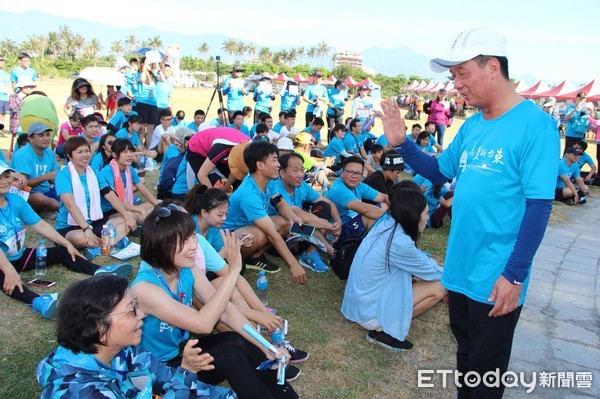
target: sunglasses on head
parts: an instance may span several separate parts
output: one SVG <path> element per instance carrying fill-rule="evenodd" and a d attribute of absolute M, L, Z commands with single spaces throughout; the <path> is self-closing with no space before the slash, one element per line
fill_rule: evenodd
<path fill-rule="evenodd" d="M 167 205 L 159 207 L 156 212 L 156 214 L 155 227 L 156 227 L 159 221 L 159 220 L 170 217 L 174 211 L 178 211 L 182 212 L 182 209 L 178 206 L 175 204 L 171 203 Z"/>

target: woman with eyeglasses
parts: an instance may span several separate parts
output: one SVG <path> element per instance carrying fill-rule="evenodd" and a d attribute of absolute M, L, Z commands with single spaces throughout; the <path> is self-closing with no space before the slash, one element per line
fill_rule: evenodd
<path fill-rule="evenodd" d="M 434 261 L 417 247 L 420 235 L 425 229 L 428 218 L 428 210 L 427 201 L 419 189 L 401 188 L 396 184 L 390 191 L 390 210 L 378 219 L 359 246 L 352 262 L 341 308 L 346 319 L 357 323 L 368 331 L 367 340 L 393 350 L 408 350 L 414 346 L 407 338 L 412 319 L 434 307 L 443 298 L 445 291 L 440 281 L 443 270 Z"/>
<path fill-rule="evenodd" d="M 260 364 L 267 359 L 274 359 L 273 355 L 264 348 L 241 328 L 250 323 L 229 300 L 237 283 L 242 264 L 239 241 L 229 232 L 222 233 L 226 257 L 229 265 L 219 287 L 214 289 L 204 274 L 205 254 L 199 249 L 193 217 L 174 204 L 154 208 L 143 223 L 141 238 L 141 263 L 139 272 L 132 284 L 132 295 L 138 298 L 141 308 L 147 315 L 143 329 L 142 345 L 167 365 L 176 366 L 182 362 L 181 346 L 190 338 L 190 334 L 200 335 L 194 347 L 210 354 L 214 360 L 211 365 L 212 369 L 204 369 L 198 372 L 198 380 L 214 385 L 226 379 L 240 398 L 268 399 L 273 398 L 297 398 L 298 396 L 288 382 L 278 386 L 275 369 L 257 370 Z M 222 333 L 210 334 L 219 321 L 232 331 Z M 196 311 L 192 306 L 193 297 L 198 297 L 204 306 Z M 293 371 L 292 366 L 287 366 L 286 376 Z M 283 349 L 285 356 L 290 356 Z"/>
<path fill-rule="evenodd" d="M 137 299 L 131 295 L 127 279 L 113 275 L 103 275 L 76 282 L 69 286 L 62 295 L 57 313 L 56 334 L 59 346 L 39 363 L 36 374 L 38 383 L 43 387 L 41 398 L 150 398 L 156 395 L 163 398 L 232 399 L 236 397 L 230 389 L 213 386 L 198 381 L 196 373 L 200 370 L 208 368 L 211 358 L 193 346 L 195 341 L 191 339 L 184 348 L 180 367 L 168 367 L 140 346 L 144 313 L 138 307 Z"/>

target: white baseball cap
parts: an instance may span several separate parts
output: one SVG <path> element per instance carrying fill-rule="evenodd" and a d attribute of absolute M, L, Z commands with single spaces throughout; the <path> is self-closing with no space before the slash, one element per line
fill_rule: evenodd
<path fill-rule="evenodd" d="M 454 41 L 451 49 L 447 56 L 443 58 L 435 58 L 430 61 L 430 66 L 433 72 L 439 73 L 447 71 L 451 67 L 461 64 L 474 58 L 480 55 L 495 56 L 501 56 L 506 57 L 506 38 L 499 33 L 489 28 L 474 28 L 463 31 Z"/>
<path fill-rule="evenodd" d="M 283 137 L 279 139 L 277 143 L 277 148 L 281 150 L 292 150 L 294 149 L 292 140 L 290 138 L 286 137 Z"/>

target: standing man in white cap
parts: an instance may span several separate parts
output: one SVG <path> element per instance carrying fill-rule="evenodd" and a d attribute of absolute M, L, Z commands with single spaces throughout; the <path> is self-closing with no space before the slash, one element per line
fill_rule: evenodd
<path fill-rule="evenodd" d="M 384 130 L 389 142 L 417 172 L 437 184 L 456 177 L 452 224 L 449 237 L 442 282 L 449 293 L 449 312 L 451 329 L 458 343 L 456 368 L 462 375 L 457 382 L 459 398 L 501 398 L 504 391 L 503 383 L 492 378 L 474 387 L 466 386 L 464 374 L 471 371 L 482 377 L 490 370 L 502 376 L 508 367 L 514 331 L 526 294 L 532 260 L 543 237 L 551 210 L 557 169 L 556 157 L 560 148 L 552 120 L 539 107 L 517 95 L 509 79 L 505 37 L 490 29 L 480 28 L 463 31 L 454 42 L 448 57 L 431 60 L 431 67 L 434 72 L 450 71 L 454 79 L 454 85 L 469 105 L 483 110 L 465 121 L 455 138 L 438 158 L 420 153 L 411 140 L 406 140 L 406 128 L 395 102 L 384 101 Z"/>

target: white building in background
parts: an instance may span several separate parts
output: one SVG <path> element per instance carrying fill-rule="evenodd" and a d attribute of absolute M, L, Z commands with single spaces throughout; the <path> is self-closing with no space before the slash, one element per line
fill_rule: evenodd
<path fill-rule="evenodd" d="M 350 53 L 349 51 L 341 50 L 336 49 L 335 54 L 333 58 L 334 68 L 338 66 L 345 65 L 350 66 L 354 68 L 362 68 L 363 64 L 363 56 L 359 53 Z"/>

